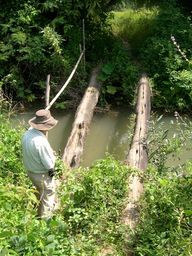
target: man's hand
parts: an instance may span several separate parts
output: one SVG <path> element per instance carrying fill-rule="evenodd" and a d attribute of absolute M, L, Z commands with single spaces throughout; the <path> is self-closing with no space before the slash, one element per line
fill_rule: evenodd
<path fill-rule="evenodd" d="M 49 168 L 48 173 L 51 178 L 55 175 L 55 169 L 53 168 L 51 169 L 50 170 Z"/>

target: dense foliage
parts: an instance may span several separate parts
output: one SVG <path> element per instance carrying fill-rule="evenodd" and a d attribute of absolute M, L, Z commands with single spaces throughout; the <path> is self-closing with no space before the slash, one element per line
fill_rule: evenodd
<path fill-rule="evenodd" d="M 135 85 L 138 81 L 140 72 L 146 72 L 151 79 L 153 90 L 153 108 L 162 108 L 167 111 L 177 110 L 186 111 L 192 107 L 192 95 L 191 84 L 192 80 L 191 69 L 191 19 L 189 14 L 190 6 L 184 1 L 171 0 L 167 1 L 142 0 L 123 1 L 117 0 L 111 1 L 107 0 L 83 1 L 49 0 L 43 1 L 23 0 L 5 2 L 1 4 L 0 16 L 1 20 L 0 41 L 0 85 L 3 89 L 6 96 L 15 100 L 31 102 L 37 99 L 44 105 L 43 97 L 45 89 L 45 82 L 47 74 L 51 73 L 52 97 L 57 92 L 70 73 L 79 55 L 79 45 L 83 43 L 83 19 L 85 24 L 86 62 L 85 68 L 82 62 L 72 82 L 65 92 L 61 101 L 56 103 L 55 107 L 67 108 L 78 104 L 88 82 L 91 68 L 100 62 L 102 65 L 100 78 L 103 84 L 102 92 L 100 100 L 100 104 L 132 104 L 135 91 Z M 173 35 L 177 46 L 170 40 Z M 114 6 L 118 11 L 110 12 Z M 184 59 L 181 50 L 186 57 Z"/>
<path fill-rule="evenodd" d="M 36 220 L 37 202 L 34 189 L 22 167 L 20 138 L 23 132 L 23 128 L 12 129 L 7 114 L 0 114 L 0 132 L 1 136 L 0 153 L 0 201 L 1 205 L 0 212 L 0 254 L 5 256 L 12 255 L 46 255 L 67 255 L 72 256 L 81 255 L 107 255 L 122 256 L 127 255 L 127 251 L 134 251 L 135 255 L 141 256 L 158 255 L 189 256 L 191 252 L 192 213 L 191 209 L 192 181 L 192 167 L 191 163 L 173 169 L 166 166 L 166 161 L 169 154 L 178 151 L 182 144 L 191 137 L 191 124 L 184 123 L 175 130 L 175 134 L 172 139 L 168 139 L 164 132 L 157 132 L 157 126 L 152 132 L 150 145 L 150 165 L 147 171 L 143 176 L 145 187 L 145 191 L 141 204 L 141 221 L 135 233 L 127 240 L 128 229 L 121 224 L 121 216 L 127 196 L 127 180 L 131 170 L 121 163 L 109 156 L 88 168 L 82 168 L 68 172 L 58 159 L 57 165 L 58 177 L 63 179 L 58 193 L 61 203 L 61 207 L 50 220 Z"/>
<path fill-rule="evenodd" d="M 191 61 L 191 45 L 192 41 L 191 30 L 191 18 L 186 10 L 183 9 L 180 2 L 172 0 L 170 1 L 144 1 L 145 7 L 143 7 L 140 0 L 139 6 L 125 6 L 119 11 L 114 13 L 114 20 L 111 20 L 113 33 L 129 43 L 135 58 L 139 64 L 142 71 L 147 73 L 151 80 L 153 92 L 153 108 L 161 108 L 167 111 L 177 110 L 184 111 L 191 109 L 192 105 L 192 91 L 191 86 L 192 80 Z M 175 43 L 170 39 L 174 36 Z"/>
<path fill-rule="evenodd" d="M 107 11 L 119 0 L 112 1 L 108 0 L 104 1 L 97 0 L 93 1 L 69 1 L 63 0 L 53 1 L 49 0 L 43 1 L 36 1 L 32 0 L 24 1 L 5 1 L 1 3 L 0 20 L 1 18 L 0 41 L 0 58 L 1 62 L 0 67 L 0 86 L 2 86 L 6 95 L 10 98 L 21 100 L 33 101 L 37 98 L 40 99 L 44 93 L 46 75 L 51 73 L 52 85 L 54 90 L 54 85 L 57 87 L 66 80 L 79 55 L 79 45 L 83 43 L 82 32 L 83 20 L 84 20 L 86 31 L 86 53 L 87 67 L 89 72 L 89 63 L 97 63 L 101 59 L 107 46 L 108 34 L 105 30 L 105 20 Z M 77 83 L 79 84 L 78 91 L 82 93 L 80 86 L 85 85 L 84 79 L 87 78 L 81 66 L 76 77 L 75 88 L 77 92 Z"/>
<path fill-rule="evenodd" d="M 139 54 L 146 69 L 153 80 L 154 94 L 155 98 L 153 103 L 155 107 L 160 107 L 164 106 L 167 110 L 172 109 L 177 110 L 190 109 L 192 105 L 192 95 L 191 84 L 192 80 L 191 61 L 191 44 L 192 40 L 191 33 L 191 22 L 189 18 L 182 13 L 181 9 L 175 6 L 169 7 L 165 7 L 160 10 L 155 22 L 156 26 L 154 27 L 152 36 L 146 40 L 144 44 L 139 51 Z M 181 49 L 190 61 L 186 61 L 171 40 L 171 36 L 174 36 Z"/>
<path fill-rule="evenodd" d="M 160 175 L 155 169 L 151 168 L 145 178 L 146 182 L 145 189 L 145 196 L 142 203 L 143 209 L 141 215 L 141 222 L 137 232 L 137 238 L 135 245 L 136 255 L 149 256 L 155 255 L 160 256 L 166 255 L 173 256 L 187 256 L 191 255 L 192 247 L 192 203 L 190 199 L 192 194 L 192 170 L 191 165 L 184 169 L 186 174 L 182 175 L 173 172 L 171 173 L 164 173 Z"/>
<path fill-rule="evenodd" d="M 1 139 L 0 154 L 0 183 L 1 187 L 0 200 L 1 205 L 0 214 L 0 254 L 3 255 L 90 255 L 98 255 L 104 250 L 108 250 L 112 247 L 114 251 L 119 250 L 117 245 L 122 243 L 122 226 L 120 222 L 120 216 L 122 209 L 125 195 L 127 191 L 126 180 L 129 172 L 127 167 L 109 157 L 96 163 L 92 167 L 85 169 L 81 169 L 71 172 L 64 171 L 63 166 L 58 159 L 56 168 L 58 172 L 58 178 L 62 178 L 62 183 L 58 192 L 60 200 L 61 208 L 51 220 L 36 220 L 37 204 L 34 188 L 27 177 L 22 165 L 21 150 L 21 137 L 24 130 L 20 128 L 12 129 L 8 120 L 2 114 L 0 117 L 1 123 L 0 130 L 2 135 Z"/>
<path fill-rule="evenodd" d="M 125 167 L 119 165 L 116 161 L 108 159 L 97 163 L 96 165 L 88 170 L 83 170 L 67 175 L 67 179 L 61 187 L 60 195 L 61 201 L 61 209 L 50 221 L 37 220 L 35 216 L 36 211 L 35 206 L 36 200 L 34 194 L 34 190 L 25 179 L 16 185 L 13 185 L 14 180 L 4 176 L 0 178 L 1 186 L 1 194 L 0 198 L 1 204 L 1 234 L 0 251 L 6 255 L 99 255 L 100 251 L 117 244 L 122 243 L 121 225 L 119 221 L 120 211 L 122 207 L 122 199 L 126 190 L 125 182 L 127 172 Z"/>

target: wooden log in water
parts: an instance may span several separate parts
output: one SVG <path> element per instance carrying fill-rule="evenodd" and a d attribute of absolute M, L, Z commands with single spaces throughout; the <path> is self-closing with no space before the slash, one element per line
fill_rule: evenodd
<path fill-rule="evenodd" d="M 97 80 L 98 73 L 99 71 L 99 66 L 92 71 L 92 73 L 88 88 L 87 88 L 80 104 L 77 110 L 74 121 L 71 134 L 67 142 L 62 159 L 67 166 L 71 168 L 75 168 L 79 166 L 83 152 L 84 144 L 85 139 L 91 122 L 95 107 L 98 101 L 99 94 L 100 84 Z"/>
<path fill-rule="evenodd" d="M 135 168 L 136 172 L 139 170 L 143 171 L 147 168 L 148 160 L 146 138 L 147 140 L 148 124 L 150 116 L 151 104 L 151 95 L 148 78 L 144 74 L 139 81 L 138 90 L 138 96 L 136 110 L 136 121 L 133 138 L 132 139 L 130 150 L 128 154 L 127 160 L 127 164 L 131 167 Z M 132 229 L 134 229 L 138 221 L 139 214 L 138 203 L 143 191 L 143 184 L 141 179 L 137 173 L 133 173 L 129 179 L 128 183 L 129 187 L 129 191 L 128 202 L 125 209 L 123 213 L 123 223 L 127 225 Z"/>

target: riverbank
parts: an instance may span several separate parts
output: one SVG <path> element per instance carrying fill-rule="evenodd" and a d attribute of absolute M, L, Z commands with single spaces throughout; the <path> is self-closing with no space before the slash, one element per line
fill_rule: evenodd
<path fill-rule="evenodd" d="M 132 171 L 110 156 L 97 162 L 91 168 L 81 168 L 69 172 L 60 165 L 58 175 L 58 179 L 61 174 L 65 176 L 59 194 L 61 202 L 61 208 L 50 221 L 37 220 L 35 216 L 37 200 L 34 195 L 35 191 L 25 173 L 22 166 L 20 138 L 23 131 L 18 128 L 12 130 L 9 120 L 1 115 L 0 132 L 1 136 L 0 149 L 0 183 L 1 187 L 0 200 L 1 204 L 0 217 L 0 253 L 6 255 L 35 255 L 39 256 L 43 255 L 90 256 L 104 256 L 107 251 L 116 256 L 124 256 L 132 250 L 136 256 L 143 255 L 152 255 L 189 256 L 191 251 L 191 217 L 192 171 L 192 166 L 190 162 L 180 170 L 164 167 L 163 156 L 170 153 L 170 146 L 175 152 L 178 148 L 181 135 L 176 139 L 174 144 L 163 141 L 162 137 L 157 138 L 153 137 L 160 151 L 156 151 L 156 158 L 160 162 L 151 162 L 146 173 L 142 176 L 145 186 L 145 191 L 140 206 L 142 210 L 140 222 L 134 234 L 130 233 L 131 239 L 127 240 L 127 229 L 121 223 L 121 216 L 127 193 L 127 179 Z"/>

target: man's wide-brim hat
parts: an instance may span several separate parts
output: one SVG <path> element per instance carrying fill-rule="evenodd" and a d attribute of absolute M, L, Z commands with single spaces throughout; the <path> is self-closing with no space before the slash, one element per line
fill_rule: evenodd
<path fill-rule="evenodd" d="M 58 121 L 55 119 L 54 119 L 49 110 L 41 109 L 35 113 L 35 117 L 34 117 L 27 122 L 33 127 L 33 128 L 44 131 L 52 129 L 57 123 Z"/>

